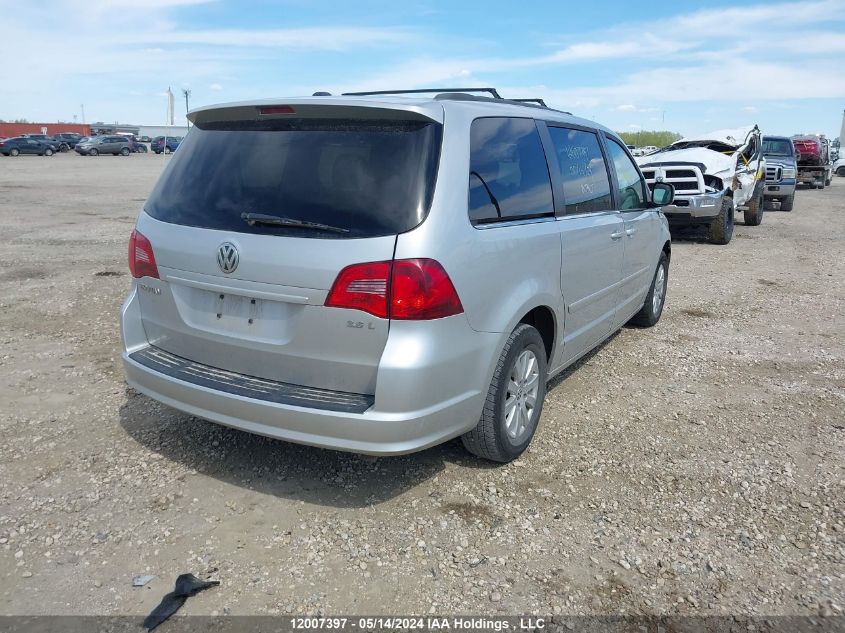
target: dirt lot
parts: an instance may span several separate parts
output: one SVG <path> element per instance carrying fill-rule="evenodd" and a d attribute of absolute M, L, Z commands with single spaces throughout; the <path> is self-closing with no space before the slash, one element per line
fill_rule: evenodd
<path fill-rule="evenodd" d="M 118 310 L 130 280 L 126 270 L 126 243 L 138 210 L 167 159 L 153 155 L 90 158 L 60 155 L 0 160 L 0 614 L 147 614 L 181 573 L 211 574 L 223 584 L 190 599 L 183 614 L 375 613 L 693 613 L 792 614 L 841 613 L 845 582 L 845 178 L 823 191 L 799 191 L 794 212 L 768 212 L 761 227 L 739 227 L 726 248 L 688 239 L 674 242 L 667 310 L 654 330 L 625 329 L 552 385 L 538 435 L 529 453 L 506 467 L 477 462 L 456 441 L 416 455 L 375 460 L 254 437 L 182 414 L 126 389 L 119 360 Z M 146 588 L 131 588 L 133 575 L 155 575 Z"/>

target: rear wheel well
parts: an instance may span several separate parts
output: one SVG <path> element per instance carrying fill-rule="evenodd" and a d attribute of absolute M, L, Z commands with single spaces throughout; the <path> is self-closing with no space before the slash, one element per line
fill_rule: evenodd
<path fill-rule="evenodd" d="M 522 317 L 520 323 L 531 325 L 537 330 L 543 340 L 547 358 L 547 362 L 550 362 L 554 347 L 556 332 L 556 327 L 554 315 L 551 309 L 545 306 L 540 306 L 532 310 Z"/>
<path fill-rule="evenodd" d="M 667 260 L 671 260 L 671 243 L 668 239 L 664 244 L 662 248 L 663 253 L 667 256 Z"/>

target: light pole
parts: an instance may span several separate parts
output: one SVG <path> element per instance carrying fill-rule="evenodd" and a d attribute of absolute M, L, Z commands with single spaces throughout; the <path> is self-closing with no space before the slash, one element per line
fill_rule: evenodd
<path fill-rule="evenodd" d="M 186 107 L 186 116 L 189 110 L 189 99 L 191 95 L 191 90 L 186 88 L 182 90 L 183 95 L 184 95 Z"/>

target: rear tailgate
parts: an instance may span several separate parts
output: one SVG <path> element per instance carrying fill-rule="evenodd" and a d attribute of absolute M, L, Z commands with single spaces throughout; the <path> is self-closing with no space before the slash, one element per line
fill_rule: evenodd
<path fill-rule="evenodd" d="M 393 259 L 397 233 L 411 229 L 424 219 L 431 197 L 439 153 L 440 125 L 417 114 L 344 107 L 327 108 L 321 104 L 319 111 L 297 104 L 295 116 L 262 117 L 256 107 L 214 110 L 199 117 L 148 200 L 136 227 L 151 243 L 160 278 L 144 277 L 138 280 L 141 314 L 150 344 L 191 361 L 237 373 L 311 387 L 365 394 L 374 394 L 378 363 L 387 340 L 389 321 L 357 310 L 323 306 L 329 291 L 339 272 L 351 264 Z M 244 213 L 326 225 L 329 229 L 248 222 Z"/>

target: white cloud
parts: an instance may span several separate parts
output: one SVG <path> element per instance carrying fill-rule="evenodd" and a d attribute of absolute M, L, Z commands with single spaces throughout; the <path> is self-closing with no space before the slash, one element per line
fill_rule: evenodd
<path fill-rule="evenodd" d="M 337 65 L 294 81 L 313 82 L 306 86 L 279 85 L 288 95 L 294 87 L 306 95 L 317 89 L 344 91 L 455 84 L 498 85 L 503 96 L 542 96 L 552 105 L 592 115 L 602 110 L 624 127 L 628 120 L 653 121 L 673 102 L 719 102 L 728 112 L 756 118 L 759 112 L 743 111 L 743 103 L 765 115 L 766 111 L 794 109 L 799 98 L 845 98 L 845 38 L 838 28 L 845 13 L 845 0 L 776 1 L 703 9 L 667 19 L 644 14 L 643 20 L 576 35 L 533 51 L 527 37 L 520 56 L 512 55 L 513 47 L 490 48 L 489 42 L 426 31 L 418 25 L 386 27 L 382 24 L 326 25 L 289 28 L 190 28 L 177 9 L 213 0 L 0 0 L 4 26 L 4 50 L 27 50 L 25 63 L 0 65 L 0 84 L 25 86 L 0 98 L 0 116 L 50 116 L 42 113 L 77 109 L 80 97 L 72 92 L 86 77 L 132 79 L 132 85 L 121 86 L 123 99 L 130 88 L 139 88 L 150 97 L 170 84 L 202 86 L 238 98 L 268 87 L 244 81 L 255 69 L 275 78 L 284 61 L 304 51 L 336 53 Z M 143 101 L 120 102 L 118 97 L 101 96 L 85 108 L 90 118 L 115 118 Z M 346 67 L 346 51 L 372 51 L 365 61 Z M 51 85 L 56 98 L 43 99 L 43 85 Z M 446 51 L 441 58 L 421 51 Z M 496 50 L 499 57 L 472 52 Z M 537 76 L 548 77 L 541 86 Z"/>
<path fill-rule="evenodd" d="M 810 0 L 803 2 L 760 4 L 729 8 L 706 9 L 683 15 L 585 34 L 589 41 L 571 43 L 548 55 L 524 57 L 461 59 L 420 59 L 402 63 L 356 84 L 373 90 L 397 85 L 424 86 L 460 77 L 488 77 L 510 71 L 569 64 L 586 64 L 611 61 L 645 60 L 641 70 L 615 76 L 602 85 L 560 88 L 552 86 L 501 88 L 501 94 L 540 94 L 563 109 L 607 107 L 623 112 L 658 112 L 664 108 L 635 106 L 631 102 L 733 101 L 739 99 L 755 102 L 762 99 L 831 98 L 845 97 L 845 67 L 837 53 L 845 52 L 845 37 L 834 31 L 814 31 L 811 27 L 828 24 L 833 16 L 845 16 L 845 0 Z"/>
<path fill-rule="evenodd" d="M 736 60 L 726 73 L 724 64 L 711 64 L 692 67 L 682 66 L 659 66 L 618 77 L 614 82 L 601 86 L 587 86 L 568 88 L 559 88 L 551 86 L 499 86 L 502 94 L 540 94 L 553 107 L 593 116 L 596 108 L 606 107 L 626 99 L 646 102 L 655 98 L 654 85 L 671 86 L 671 90 L 660 91 L 660 104 L 707 102 L 727 102 L 731 111 L 742 112 L 742 107 L 730 105 L 739 100 L 755 103 L 766 101 L 784 101 L 802 97 L 828 97 L 845 98 L 845 68 L 834 60 L 815 64 L 813 73 L 807 73 L 804 61 L 779 62 Z M 701 77 L 718 77 L 718 89 L 714 91 L 711 83 L 702 84 Z M 652 113 L 667 108 L 649 108 Z"/>
<path fill-rule="evenodd" d="M 613 38 L 605 40 L 573 44 L 548 56 L 533 59 L 533 63 L 571 63 L 621 58 L 628 58 L 649 56 L 666 55 L 693 48 L 699 44 L 694 41 L 669 39 L 648 34 L 623 38 Z"/>
<path fill-rule="evenodd" d="M 296 50 L 340 51 L 355 46 L 365 46 L 372 47 L 383 44 L 406 43 L 415 36 L 406 29 L 390 28 L 325 27 L 292 29 L 220 29 L 198 30 L 149 30 L 125 34 L 125 41 L 167 44 L 178 44 L 205 45 L 221 47 L 230 46 L 249 46 L 272 47 Z"/>
<path fill-rule="evenodd" d="M 372 90 L 389 89 L 399 86 L 405 88 L 429 87 L 437 83 L 460 79 L 462 83 L 470 83 L 474 81 L 472 67 L 475 65 L 464 60 L 432 60 L 428 58 L 413 59 L 367 78 L 341 85 L 331 86 L 331 92 L 368 91 Z"/>

